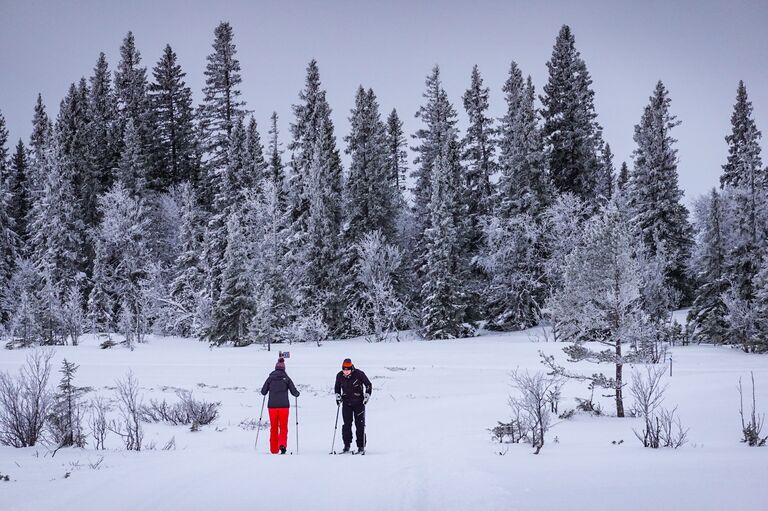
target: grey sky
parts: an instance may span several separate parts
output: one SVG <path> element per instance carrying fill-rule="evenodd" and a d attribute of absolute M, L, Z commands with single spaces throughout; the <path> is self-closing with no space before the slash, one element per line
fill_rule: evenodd
<path fill-rule="evenodd" d="M 413 116 L 421 102 L 425 77 L 435 63 L 440 64 L 446 89 L 464 125 L 465 117 L 460 97 L 468 85 L 472 64 L 478 64 L 486 84 L 491 88 L 491 113 L 498 118 L 504 109 L 501 90 L 511 60 L 517 61 L 524 74 L 531 74 L 539 93 L 547 78 L 546 67 L 559 26 L 570 24 L 594 82 L 598 119 L 613 150 L 617 167 L 631 155 L 633 130 L 657 80 L 662 79 L 670 92 L 673 112 L 684 123 L 672 132 L 678 138 L 680 182 L 689 200 L 716 185 L 726 154 L 725 137 L 739 79 L 746 83 L 758 125 L 768 135 L 768 51 L 768 1 L 665 1 L 625 2 L 568 1 L 532 2 L 493 1 L 451 2 L 330 0 L 310 2 L 74 1 L 0 1 L 0 109 L 7 119 L 13 145 L 20 137 L 27 143 L 36 94 L 40 91 L 53 118 L 70 83 L 90 74 L 100 51 L 106 52 L 112 71 L 119 60 L 118 50 L 126 31 L 133 30 L 144 64 L 151 70 L 166 43 L 173 45 L 197 101 L 201 98 L 205 57 L 210 53 L 214 27 L 223 19 L 233 24 L 243 76 L 242 93 L 265 135 L 271 110 L 279 112 L 283 143 L 287 142 L 290 107 L 302 87 L 307 61 L 316 57 L 333 112 L 340 147 L 348 126 L 347 118 L 358 84 L 375 89 L 384 115 L 396 106 L 409 135 L 419 126 Z"/>

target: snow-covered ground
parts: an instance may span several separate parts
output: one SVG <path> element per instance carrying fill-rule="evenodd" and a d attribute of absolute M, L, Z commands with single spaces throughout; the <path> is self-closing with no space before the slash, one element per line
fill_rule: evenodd
<path fill-rule="evenodd" d="M 526 444 L 495 444 L 487 429 L 509 418 L 510 369 L 541 370 L 537 350 L 556 355 L 564 364 L 563 345 L 535 341 L 534 331 L 449 341 L 407 341 L 374 344 L 359 340 L 274 347 L 291 350 L 286 369 L 303 393 L 298 400 L 299 453 L 296 449 L 296 410 L 292 408 L 289 423 L 289 457 L 268 454 L 268 433 L 262 432 L 254 451 L 255 431 L 240 428 L 241 421 L 257 419 L 262 400 L 259 390 L 278 355 L 258 347 L 209 349 L 206 343 L 157 337 L 131 351 L 121 348 L 103 351 L 90 339 L 78 347 L 58 347 L 53 363 L 56 371 L 64 357 L 80 365 L 76 383 L 112 397 L 114 381 L 130 370 L 138 377 L 144 399 L 175 399 L 174 388 L 192 389 L 197 398 L 221 402 L 220 419 L 196 433 L 183 426 L 146 425 L 145 443 L 155 442 L 157 450 L 122 452 L 113 434 L 110 441 L 113 450 L 62 449 L 52 458 L 43 447 L 20 449 L 0 446 L 0 474 L 9 474 L 11 482 L 0 482 L 0 510 L 243 510 L 247 509 L 318 510 L 350 508 L 368 510 L 582 510 L 768 510 L 768 448 L 749 448 L 740 442 L 737 381 L 753 370 L 758 387 L 758 410 L 768 411 L 768 358 L 721 347 L 697 346 L 674 348 L 674 370 L 664 405 L 676 406 L 684 424 L 690 428 L 688 444 L 679 449 L 645 450 L 632 433 L 640 420 L 580 415 L 554 425 L 539 456 Z M 368 406 L 368 452 L 366 456 L 330 456 L 336 410 L 332 387 L 341 362 L 347 356 L 374 382 L 374 394 Z M 15 373 L 29 352 L 1 350 L 0 369 Z M 587 395 L 582 384 L 568 383 L 559 409 L 574 408 L 574 397 Z M 584 363 L 572 367 L 591 374 L 597 367 Z M 176 450 L 160 450 L 174 436 Z M 611 399 L 602 399 L 604 411 L 613 412 Z M 52 373 L 52 386 L 58 382 L 59 373 Z"/>

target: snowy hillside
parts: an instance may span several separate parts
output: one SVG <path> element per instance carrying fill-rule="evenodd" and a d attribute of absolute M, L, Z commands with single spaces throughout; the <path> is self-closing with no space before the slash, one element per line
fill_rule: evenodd
<path fill-rule="evenodd" d="M 679 449 L 644 449 L 632 432 L 641 426 L 639 419 L 579 414 L 568 420 L 557 419 L 539 456 L 533 455 L 530 445 L 494 443 L 487 429 L 509 418 L 510 369 L 540 370 L 538 349 L 565 362 L 561 344 L 537 342 L 532 331 L 462 340 L 371 343 L 359 340 L 280 346 L 291 351 L 286 367 L 302 394 L 298 400 L 299 442 L 297 453 L 295 407 L 289 417 L 289 456 L 269 455 L 267 430 L 260 434 L 258 449 L 254 450 L 255 433 L 240 424 L 258 418 L 262 400 L 259 390 L 278 356 L 259 347 L 210 349 L 206 343 L 170 338 L 152 338 L 132 351 L 121 348 L 103 351 L 89 336 L 81 346 L 57 347 L 52 367 L 57 371 L 63 358 L 80 365 L 75 384 L 95 388 L 92 393 L 114 398 L 115 380 L 132 371 L 139 380 L 143 399 L 175 399 L 175 388 L 191 389 L 197 398 L 221 402 L 219 419 L 195 433 L 187 427 L 145 423 L 145 446 L 154 443 L 157 450 L 126 452 L 115 435 L 107 436 L 107 451 L 94 451 L 92 438 L 85 449 L 62 449 L 53 456 L 42 446 L 19 449 L 0 447 L 0 474 L 11 476 L 9 482 L 0 482 L 0 511 L 20 511 L 103 509 L 118 510 L 157 509 L 169 510 L 238 509 L 328 510 L 348 506 L 369 510 L 504 510 L 601 509 L 752 510 L 768 510 L 768 448 L 749 448 L 740 442 L 737 382 L 755 372 L 758 410 L 768 411 L 768 359 L 724 347 L 694 346 L 673 348 L 674 368 L 664 405 L 677 407 L 684 425 L 690 428 L 688 443 Z M 334 376 L 346 356 L 371 377 L 374 389 L 368 412 L 368 451 L 366 456 L 330 456 L 336 409 L 333 393 Z M 15 374 L 30 350 L 0 351 L 0 370 Z M 574 397 L 589 395 L 583 384 L 569 383 L 564 389 L 559 411 L 575 407 Z M 591 374 L 595 366 L 579 364 L 568 368 Z M 611 399 L 601 398 L 604 412 L 612 413 Z M 173 437 L 175 450 L 160 450 Z M 340 424 L 335 449 L 340 449 Z"/>

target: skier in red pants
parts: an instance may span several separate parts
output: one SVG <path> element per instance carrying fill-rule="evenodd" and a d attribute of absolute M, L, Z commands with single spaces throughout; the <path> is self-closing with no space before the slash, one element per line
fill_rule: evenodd
<path fill-rule="evenodd" d="M 271 427 L 270 438 L 270 450 L 272 454 L 285 454 L 287 449 L 288 421 L 290 406 L 288 392 L 297 397 L 301 394 L 285 371 L 285 361 L 281 356 L 275 366 L 275 370 L 270 373 L 261 390 L 262 395 L 269 393 L 268 407 Z"/>

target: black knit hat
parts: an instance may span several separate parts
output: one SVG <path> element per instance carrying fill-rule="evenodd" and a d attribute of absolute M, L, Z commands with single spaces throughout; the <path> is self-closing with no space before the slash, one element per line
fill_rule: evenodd
<path fill-rule="evenodd" d="M 275 366 L 275 370 L 280 370 L 285 371 L 286 365 L 283 357 L 280 357 L 277 362 Z"/>

